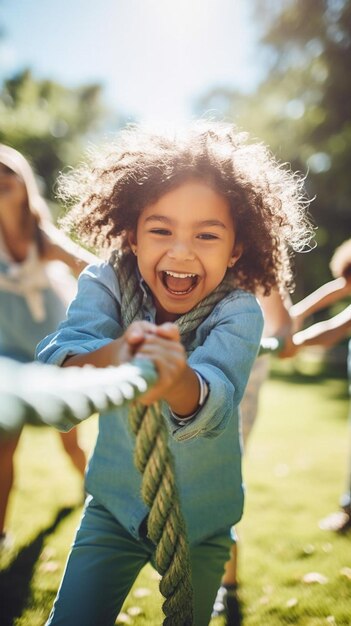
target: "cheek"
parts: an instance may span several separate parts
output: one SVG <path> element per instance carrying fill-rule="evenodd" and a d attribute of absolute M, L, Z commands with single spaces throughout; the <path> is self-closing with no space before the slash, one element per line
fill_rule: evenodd
<path fill-rule="evenodd" d="M 3 200 L 10 204 L 20 207 L 27 205 L 27 196 L 26 192 L 21 189 L 16 188 L 14 189 L 7 190 L 9 191 L 3 195 Z"/>
<path fill-rule="evenodd" d="M 146 278 L 150 276 L 152 272 L 153 265 L 152 263 L 149 255 L 144 253 L 144 249 L 142 254 L 138 250 L 138 253 L 136 258 L 137 260 L 137 264 L 140 272 L 143 277 Z M 139 249 L 140 251 L 140 246 Z"/>
<path fill-rule="evenodd" d="M 17 201 L 23 205 L 27 205 L 28 203 L 27 197 L 26 193 L 20 190 L 15 195 L 17 199 Z"/>

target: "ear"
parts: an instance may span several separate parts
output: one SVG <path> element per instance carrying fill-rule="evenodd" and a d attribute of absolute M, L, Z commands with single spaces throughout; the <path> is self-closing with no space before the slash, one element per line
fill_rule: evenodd
<path fill-rule="evenodd" d="M 228 268 L 233 268 L 241 256 L 243 252 L 243 245 L 240 243 L 236 243 L 235 245 L 228 263 Z"/>
<path fill-rule="evenodd" d="M 127 238 L 129 245 L 132 251 L 136 256 L 137 254 L 137 244 L 136 233 L 133 231 L 128 231 Z"/>

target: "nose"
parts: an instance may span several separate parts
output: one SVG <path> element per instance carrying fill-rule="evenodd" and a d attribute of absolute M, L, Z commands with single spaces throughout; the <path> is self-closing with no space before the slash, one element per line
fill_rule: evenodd
<path fill-rule="evenodd" d="M 194 260 L 195 254 L 190 243 L 184 239 L 178 239 L 175 241 L 173 241 L 167 253 L 168 257 L 173 260 L 183 261 Z"/>

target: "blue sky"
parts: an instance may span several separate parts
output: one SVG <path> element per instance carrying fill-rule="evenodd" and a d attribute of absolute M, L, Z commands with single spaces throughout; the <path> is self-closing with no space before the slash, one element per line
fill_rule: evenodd
<path fill-rule="evenodd" d="M 191 103 L 195 98 L 214 86 L 239 87 L 247 92 L 255 85 L 261 71 L 254 47 L 255 34 L 248 10 L 249 3 L 244 0 L 93 0 L 2 0 L 0 7 L 0 24 L 5 32 L 5 37 L 0 43 L 0 79 L 23 67 L 31 67 L 36 77 L 51 78 L 72 86 L 93 81 L 103 84 L 106 102 L 125 114 L 135 116 L 147 122 L 162 121 L 182 121 L 191 116 Z"/>

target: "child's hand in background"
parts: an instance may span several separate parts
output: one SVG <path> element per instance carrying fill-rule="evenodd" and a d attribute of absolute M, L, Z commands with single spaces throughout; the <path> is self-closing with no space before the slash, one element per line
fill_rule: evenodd
<path fill-rule="evenodd" d="M 281 349 L 278 353 L 277 356 L 282 359 L 295 357 L 294 356 L 299 352 L 299 348 L 294 342 L 294 337 L 291 335 L 289 335 L 284 338 L 284 343 Z"/>

